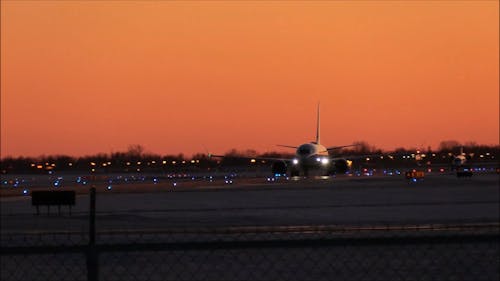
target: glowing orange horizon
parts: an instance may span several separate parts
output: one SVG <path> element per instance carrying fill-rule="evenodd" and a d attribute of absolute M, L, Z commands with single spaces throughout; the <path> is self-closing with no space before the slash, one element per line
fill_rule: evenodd
<path fill-rule="evenodd" d="M 149 2 L 41 1 L 1 1 L 1 156 L 31 156 L 61 154 L 76 156 L 115 151 L 125 151 L 130 144 L 141 144 L 150 152 L 168 154 L 204 152 L 207 148 L 214 152 L 223 153 L 230 149 L 255 149 L 261 152 L 279 150 L 274 144 L 296 145 L 315 138 L 316 102 L 321 101 L 322 141 L 326 146 L 342 145 L 362 140 L 385 150 L 401 147 L 436 148 L 441 140 L 474 141 L 481 144 L 499 144 L 499 3 L 495 1 L 399 1 L 239 2 L 185 2 L 153 1 Z"/>

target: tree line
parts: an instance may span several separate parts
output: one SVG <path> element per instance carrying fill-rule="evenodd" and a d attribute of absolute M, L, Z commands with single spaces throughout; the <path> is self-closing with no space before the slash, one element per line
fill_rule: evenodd
<path fill-rule="evenodd" d="M 120 172 L 172 172 L 196 169 L 209 170 L 221 165 L 231 166 L 246 165 L 250 163 L 254 165 L 269 165 L 271 161 L 261 160 L 269 158 L 280 158 L 289 159 L 294 157 L 294 151 L 286 152 L 273 152 L 259 153 L 254 150 L 240 150 L 232 149 L 226 152 L 222 158 L 212 157 L 204 153 L 198 153 L 188 158 L 185 154 L 163 155 L 145 152 L 144 146 L 135 144 L 129 146 L 127 150 L 123 152 L 106 153 L 77 157 L 73 157 L 65 155 L 52 155 L 36 157 L 7 157 L 0 160 L 0 170 L 1 174 L 25 173 L 45 173 L 71 171 L 81 171 L 101 173 Z M 448 163 L 451 157 L 460 153 L 461 148 L 469 157 L 482 161 L 498 162 L 500 155 L 500 145 L 479 145 L 473 142 L 462 144 L 457 141 L 450 140 L 441 142 L 437 150 L 433 150 L 429 147 L 425 148 L 405 148 L 401 147 L 391 152 L 384 151 L 363 141 L 354 142 L 355 146 L 332 151 L 333 156 L 384 155 L 398 154 L 397 158 L 364 159 L 361 161 L 369 161 L 373 163 L 383 161 L 418 161 L 438 163 Z M 401 155 L 412 155 L 412 158 L 402 158 Z M 425 159 L 416 156 L 424 155 Z M 248 160 L 255 158 L 252 162 Z"/>

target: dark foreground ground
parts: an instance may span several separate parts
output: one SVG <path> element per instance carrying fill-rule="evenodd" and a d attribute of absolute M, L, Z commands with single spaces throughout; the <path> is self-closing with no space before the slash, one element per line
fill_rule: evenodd
<path fill-rule="evenodd" d="M 450 175 L 427 176 L 422 182 L 408 182 L 402 177 L 382 177 L 344 178 L 288 181 L 273 183 L 249 181 L 219 186 L 154 186 L 141 191 L 142 186 L 122 188 L 114 187 L 110 192 L 98 187 L 95 245 L 88 233 L 88 217 L 89 195 L 79 194 L 71 216 L 64 207 L 60 217 L 54 207 L 48 216 L 44 207 L 37 217 L 28 197 L 5 197 L 1 199 L 1 280 L 498 280 L 500 270 L 499 235 L 499 177 L 495 174 L 484 174 L 470 179 L 459 179 Z"/>

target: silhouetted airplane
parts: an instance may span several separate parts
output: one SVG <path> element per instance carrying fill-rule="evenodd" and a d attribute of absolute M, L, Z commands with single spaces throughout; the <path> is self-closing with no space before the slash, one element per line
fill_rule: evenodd
<path fill-rule="evenodd" d="M 320 143 L 320 108 L 318 103 L 317 114 L 316 140 L 312 142 L 302 144 L 298 146 L 282 145 L 278 145 L 278 146 L 296 149 L 296 153 L 294 158 L 269 158 L 263 157 L 251 158 L 253 159 L 257 159 L 273 161 L 272 168 L 272 173 L 276 175 L 284 175 L 289 173 L 292 176 L 298 176 L 301 174 L 308 177 L 310 169 L 319 169 L 323 174 L 344 173 L 348 171 L 352 162 L 351 161 L 341 157 L 332 157 L 329 152 L 341 148 L 356 146 L 355 144 L 331 147 L 326 147 Z M 209 157 L 225 157 L 221 155 L 215 155 L 209 154 Z M 363 158 L 368 156 L 355 156 L 355 158 Z"/>
<path fill-rule="evenodd" d="M 464 153 L 463 148 L 462 146 L 460 149 L 460 154 L 456 155 L 453 156 L 451 166 L 452 164 L 452 170 L 455 169 L 457 169 L 466 165 L 468 161 L 469 160 L 470 160 L 473 154 L 468 154 Z"/>

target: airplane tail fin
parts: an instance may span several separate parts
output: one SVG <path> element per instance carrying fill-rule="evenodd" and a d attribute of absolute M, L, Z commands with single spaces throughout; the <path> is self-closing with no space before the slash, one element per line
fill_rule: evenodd
<path fill-rule="evenodd" d="M 317 112 L 317 129 L 316 140 L 316 144 L 320 144 L 320 104 L 318 101 Z"/>

